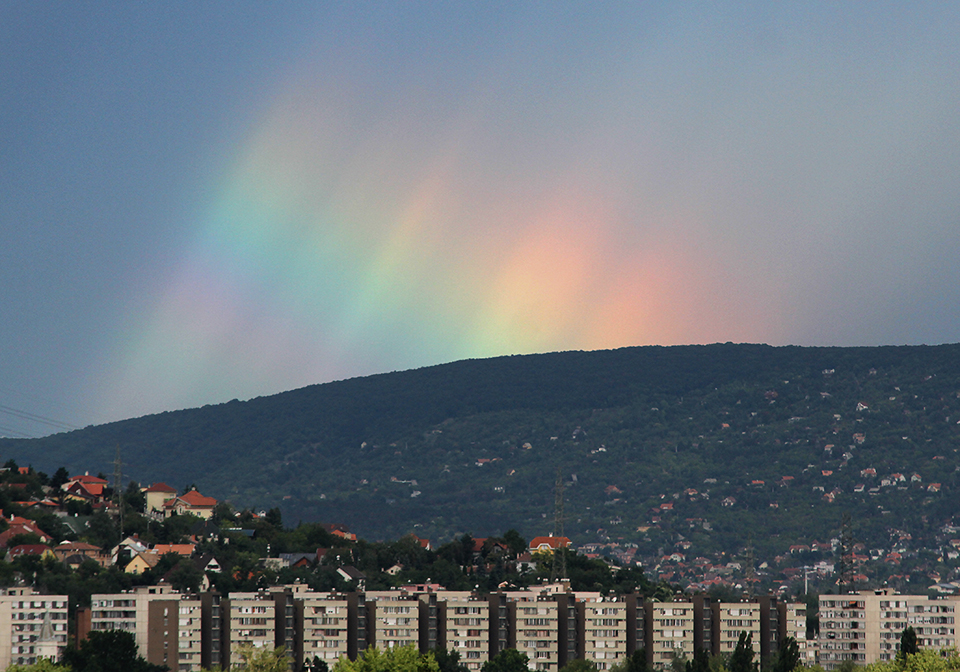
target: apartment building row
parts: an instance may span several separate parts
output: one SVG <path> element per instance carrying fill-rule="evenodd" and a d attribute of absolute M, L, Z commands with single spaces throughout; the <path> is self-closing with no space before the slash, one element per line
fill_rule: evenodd
<path fill-rule="evenodd" d="M 439 647 L 457 651 L 469 670 L 477 670 L 494 655 L 507 648 L 515 648 L 528 656 L 530 669 L 556 672 L 573 659 L 587 659 L 603 671 L 644 647 L 650 662 L 662 668 L 677 655 L 692 656 L 696 647 L 715 653 L 731 653 L 742 631 L 750 632 L 758 656 L 773 655 L 786 635 L 797 638 L 806 661 L 813 662 L 813 648 L 805 642 L 805 607 L 768 598 L 742 603 L 718 603 L 703 597 L 669 603 L 645 602 L 633 596 L 603 596 L 598 593 L 569 591 L 562 583 L 538 590 L 505 591 L 483 596 L 468 592 L 427 589 L 331 593 L 312 592 L 298 583 L 252 593 L 181 595 L 164 584 L 111 595 L 93 595 L 91 609 L 78 613 L 78 637 L 92 630 L 120 629 L 134 633 L 141 655 L 151 662 L 168 665 L 172 670 L 189 672 L 203 667 L 232 666 L 242 646 L 265 647 L 285 646 L 294 656 L 294 670 L 317 657 L 331 665 L 343 655 L 353 659 L 369 645 L 385 649 L 410 644 L 423 651 Z"/>
<path fill-rule="evenodd" d="M 938 649 L 958 646 L 955 620 L 960 602 L 960 596 L 931 597 L 915 595 L 901 595 L 889 590 L 876 590 L 843 595 L 821 595 L 819 599 L 820 634 L 819 639 L 819 661 L 826 670 L 835 669 L 847 660 L 863 665 L 875 662 L 893 660 L 898 652 L 901 635 L 907 627 L 914 627 L 919 647 Z"/>

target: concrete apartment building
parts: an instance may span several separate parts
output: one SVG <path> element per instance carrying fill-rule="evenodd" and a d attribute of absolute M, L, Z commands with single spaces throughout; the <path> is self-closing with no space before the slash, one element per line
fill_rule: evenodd
<path fill-rule="evenodd" d="M 541 594 L 516 592 L 509 594 L 515 597 L 512 604 L 514 616 L 515 632 L 515 648 L 522 653 L 526 654 L 530 663 L 530 669 L 557 672 L 560 667 L 560 617 L 558 601 L 549 596 Z"/>
<path fill-rule="evenodd" d="M 333 664 L 342 656 L 350 656 L 349 638 L 350 604 L 347 595 L 334 593 L 303 592 L 296 596 L 296 618 L 298 629 L 301 634 L 296 648 L 298 669 L 307 661 L 311 661 L 316 657 L 322 660 L 332 669 Z"/>
<path fill-rule="evenodd" d="M 97 594 L 92 596 L 89 623 L 84 625 L 78 624 L 78 637 L 85 637 L 87 629 L 96 631 L 123 630 L 133 633 L 141 655 L 151 663 L 169 666 L 175 672 L 189 672 L 201 669 L 202 661 L 201 613 L 202 609 L 201 600 L 195 596 L 181 595 L 166 585 L 139 588 L 128 592 L 116 594 Z"/>
<path fill-rule="evenodd" d="M 646 629 L 646 645 L 648 661 L 659 667 L 667 666 L 676 657 L 692 658 L 695 650 L 694 637 L 696 626 L 694 615 L 694 606 L 692 602 L 656 602 L 644 604 L 646 621 L 650 625 Z"/>
<path fill-rule="evenodd" d="M 919 647 L 937 649 L 957 646 L 955 618 L 960 596 L 952 596 L 932 598 L 925 596 L 896 594 L 891 591 L 881 590 L 842 595 L 821 595 L 819 601 L 820 632 L 819 643 L 819 661 L 825 670 L 833 670 L 847 660 L 861 665 L 881 661 L 893 660 L 899 648 L 899 641 L 903 631 L 910 626 L 916 630 Z"/>
<path fill-rule="evenodd" d="M 438 619 L 439 631 L 437 644 L 442 648 L 459 651 L 461 660 L 470 670 L 479 670 L 482 665 L 489 660 L 490 642 L 490 602 L 478 596 L 466 593 L 438 593 Z"/>
<path fill-rule="evenodd" d="M 366 593 L 367 615 L 367 641 L 368 645 L 384 649 L 410 645 L 420 648 L 420 601 L 417 596 L 400 591 L 371 591 Z"/>
<path fill-rule="evenodd" d="M 641 647 L 646 649 L 648 661 L 663 669 L 678 655 L 690 659 L 698 647 L 713 653 L 731 653 L 742 631 L 752 632 L 755 650 L 763 656 L 772 655 L 786 635 L 796 636 L 807 661 L 813 649 L 805 647 L 805 607 L 767 598 L 739 603 L 716 603 L 703 596 L 676 602 L 645 602 L 634 596 L 602 596 L 598 593 L 571 592 L 568 585 L 544 586 L 537 590 L 506 591 L 483 596 L 465 591 L 447 591 L 419 586 L 398 590 L 343 593 L 311 592 L 306 586 L 295 584 L 252 593 L 235 593 L 225 598 L 212 591 L 198 596 L 179 595 L 167 586 L 145 587 L 115 595 L 95 595 L 91 612 L 78 614 L 78 634 L 82 638 L 89 630 L 119 629 L 133 633 L 141 653 L 149 661 L 185 671 L 238 664 L 238 649 L 284 646 L 293 654 L 292 670 L 318 658 L 331 665 L 342 656 L 356 658 L 368 645 L 383 649 L 411 645 L 424 652 L 437 647 L 456 650 L 469 670 L 477 670 L 497 652 L 513 647 L 527 655 L 530 669 L 556 672 L 574 659 L 586 659 L 605 671 Z M 938 611 L 927 614 L 914 613 L 915 627 L 934 627 L 933 618 L 946 618 Z"/>
<path fill-rule="evenodd" d="M 579 622 L 583 624 L 579 629 L 581 644 L 579 648 L 584 659 L 595 664 L 598 670 L 605 670 L 615 664 L 623 661 L 627 654 L 628 606 L 625 598 L 621 596 L 604 597 L 600 596 L 591 596 L 580 599 L 578 595 L 577 608 L 580 615 Z"/>
<path fill-rule="evenodd" d="M 742 632 L 747 632 L 751 637 L 751 643 L 757 660 L 761 660 L 761 651 L 763 640 L 761 636 L 761 608 L 758 602 L 747 602 L 743 603 L 713 603 L 714 621 L 713 630 L 715 637 L 714 652 L 725 655 L 731 654 L 736 647 Z"/>
<path fill-rule="evenodd" d="M 40 595 L 31 588 L 4 588 L 0 593 L 0 669 L 6 669 L 10 664 L 27 665 L 35 663 L 39 657 L 58 659 L 67 645 L 68 623 L 67 595 Z"/>
<path fill-rule="evenodd" d="M 238 652 L 242 647 L 263 648 L 275 648 L 277 637 L 276 606 L 273 594 L 263 591 L 254 593 L 232 593 L 221 601 L 221 620 L 222 624 L 221 637 L 223 644 L 221 654 L 221 664 L 227 669 L 240 662 Z"/>

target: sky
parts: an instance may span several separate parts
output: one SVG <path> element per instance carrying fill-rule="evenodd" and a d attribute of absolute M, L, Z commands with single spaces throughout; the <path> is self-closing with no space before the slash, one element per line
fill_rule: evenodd
<path fill-rule="evenodd" d="M 725 342 L 842 346 L 954 343 L 960 335 L 960 4 L 936 2 L 251 2 L 0 2 L 0 435 L 28 437 L 153 413 L 260 396 L 322 382 L 479 357 L 566 350 Z"/>

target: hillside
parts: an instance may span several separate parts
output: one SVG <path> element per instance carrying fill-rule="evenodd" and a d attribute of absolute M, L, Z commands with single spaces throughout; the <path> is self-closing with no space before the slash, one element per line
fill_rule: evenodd
<path fill-rule="evenodd" d="M 722 344 L 705 346 L 645 347 L 474 360 L 313 386 L 272 396 L 144 417 L 32 440 L 0 440 L 0 455 L 51 473 L 58 467 L 111 473 L 116 446 L 122 449 L 126 477 L 147 482 L 162 481 L 181 487 L 194 482 L 203 493 L 255 508 L 282 507 L 285 519 L 342 522 L 367 539 L 394 538 L 410 530 L 441 542 L 465 531 L 484 537 L 514 527 L 527 536 L 553 531 L 554 485 L 558 469 L 565 484 L 565 532 L 579 544 L 611 540 L 638 543 L 641 555 L 655 557 L 681 547 L 688 556 L 739 552 L 751 544 L 757 558 L 772 558 L 793 546 L 837 537 L 842 514 L 850 513 L 856 540 L 886 553 L 908 534 L 916 548 L 942 547 L 954 514 L 960 464 L 960 345 L 862 348 L 810 348 Z"/>

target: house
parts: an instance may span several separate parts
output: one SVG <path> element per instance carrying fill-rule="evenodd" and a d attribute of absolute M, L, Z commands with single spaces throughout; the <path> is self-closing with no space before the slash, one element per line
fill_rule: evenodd
<path fill-rule="evenodd" d="M 211 572 L 215 573 L 219 573 L 223 570 L 215 557 L 210 553 L 208 553 L 193 559 L 195 564 L 203 573 Z"/>
<path fill-rule="evenodd" d="M 194 515 L 204 519 L 209 519 L 212 515 L 214 509 L 218 503 L 215 498 L 204 496 L 194 489 L 186 493 L 168 500 L 163 505 L 163 511 L 165 519 L 175 515 Z"/>
<path fill-rule="evenodd" d="M 315 555 L 310 553 L 297 552 L 299 553 L 280 553 L 279 557 L 286 563 L 285 567 L 296 568 L 308 568 L 313 566 Z"/>
<path fill-rule="evenodd" d="M 177 489 L 161 482 L 155 483 L 141 491 L 145 496 L 146 502 L 145 509 L 148 514 L 152 512 L 162 513 L 165 502 L 176 497 L 177 493 Z"/>
<path fill-rule="evenodd" d="M 733 507 L 736 503 L 736 498 L 728 496 L 721 501 L 722 506 L 727 507 Z"/>
<path fill-rule="evenodd" d="M 204 520 L 196 523 L 191 527 L 190 533 L 193 541 L 208 540 L 219 541 L 221 534 L 220 527 L 210 520 Z"/>
<path fill-rule="evenodd" d="M 14 547 L 8 550 L 7 559 L 12 560 L 24 556 L 37 556 L 41 558 L 51 558 L 55 557 L 51 548 L 43 544 L 23 544 Z"/>
<path fill-rule="evenodd" d="M 539 536 L 532 539 L 529 544 L 529 549 L 531 553 L 547 551 L 551 552 L 559 548 L 569 547 L 571 542 L 569 538 L 565 537 L 555 537 L 551 535 L 549 536 Z"/>
<path fill-rule="evenodd" d="M 124 568 L 124 573 L 135 574 L 140 574 L 156 566 L 160 560 L 160 555 L 152 551 L 145 551 L 136 555 Z"/>
<path fill-rule="evenodd" d="M 6 548 L 10 539 L 16 535 L 32 534 L 37 536 L 41 542 L 45 544 L 50 542 L 51 538 L 38 527 L 34 521 L 18 516 L 11 516 L 8 529 L 0 533 L 0 548 Z"/>
<path fill-rule="evenodd" d="M 322 526 L 326 531 L 333 535 L 349 541 L 356 541 L 357 539 L 356 535 L 350 532 L 346 526 L 341 524 L 326 524 Z"/>
<path fill-rule="evenodd" d="M 102 551 L 99 547 L 85 542 L 75 541 L 64 541 L 53 548 L 53 554 L 59 560 L 67 564 L 67 559 L 75 555 L 79 555 L 83 559 L 91 559 L 97 562 L 102 567 L 107 567 L 113 564 L 111 555 Z"/>
<path fill-rule="evenodd" d="M 932 493 L 939 492 L 941 488 L 941 484 L 939 483 L 932 483 L 927 486 L 927 491 Z"/>
<path fill-rule="evenodd" d="M 362 591 L 365 589 L 365 574 L 355 567 L 351 566 L 345 566 L 337 569 L 337 573 L 345 582 L 353 582 L 356 584 L 357 590 Z"/>
<path fill-rule="evenodd" d="M 170 553 L 174 553 L 184 557 L 189 557 L 193 555 L 196 545 L 194 544 L 156 544 L 152 549 L 159 557 Z"/>
<path fill-rule="evenodd" d="M 127 563 L 140 553 L 149 550 L 149 546 L 141 540 L 135 535 L 131 535 L 122 541 L 112 549 L 112 556 L 113 564 L 118 564 L 123 565 Z"/>

